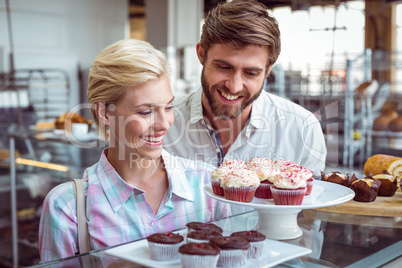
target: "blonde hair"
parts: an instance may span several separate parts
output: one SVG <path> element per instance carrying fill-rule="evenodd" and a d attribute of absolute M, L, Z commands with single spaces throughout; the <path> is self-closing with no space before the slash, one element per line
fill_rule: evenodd
<path fill-rule="evenodd" d="M 156 80 L 165 75 L 170 76 L 170 71 L 167 62 L 165 54 L 155 48 L 147 42 L 133 39 L 123 39 L 107 47 L 97 55 L 89 72 L 87 94 L 89 104 L 90 104 L 92 116 L 96 125 L 97 130 L 102 137 L 105 138 L 105 127 L 99 119 L 96 113 L 94 104 L 98 102 L 102 102 L 106 105 L 115 103 L 125 96 L 126 92 L 131 88 L 150 80 Z"/>

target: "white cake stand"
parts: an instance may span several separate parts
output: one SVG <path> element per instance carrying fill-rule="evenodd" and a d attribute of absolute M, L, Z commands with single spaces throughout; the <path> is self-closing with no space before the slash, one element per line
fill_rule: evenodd
<path fill-rule="evenodd" d="M 222 196 L 215 195 L 210 184 L 206 185 L 204 188 L 204 192 L 213 198 L 226 203 L 255 208 L 259 214 L 259 225 L 258 230 L 266 235 L 267 238 L 277 240 L 285 240 L 299 238 L 303 233 L 299 227 L 297 221 L 297 216 L 300 211 L 304 209 L 310 209 L 333 206 L 349 201 L 354 197 L 354 192 L 349 188 L 333 183 L 317 180 L 315 180 L 312 192 L 310 195 L 304 197 L 303 203 L 300 205 L 275 205 L 272 199 L 266 199 L 254 198 L 252 202 L 248 203 L 232 201 L 226 199 Z"/>

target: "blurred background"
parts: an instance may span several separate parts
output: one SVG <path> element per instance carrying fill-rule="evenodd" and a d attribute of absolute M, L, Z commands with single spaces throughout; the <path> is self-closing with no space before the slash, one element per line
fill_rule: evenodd
<path fill-rule="evenodd" d="M 81 177 L 84 169 L 98 160 L 99 154 L 105 145 L 97 139 L 86 103 L 86 91 L 88 71 L 95 57 L 103 48 L 123 38 L 134 38 L 147 41 L 166 53 L 173 70 L 171 81 L 175 96 L 187 94 L 199 88 L 201 68 L 195 53 L 195 45 L 199 40 L 203 20 L 209 10 L 218 4 L 218 0 L 0 0 L 0 267 L 26 266 L 38 263 L 37 232 L 41 201 L 50 188 L 69 179 Z M 313 112 L 321 122 L 329 152 L 326 165 L 333 167 L 359 168 L 371 154 L 380 153 L 402 156 L 402 63 L 402 1 L 384 0 L 260 0 L 278 20 L 282 38 L 282 52 L 269 78 L 265 81 L 264 90 L 296 102 Z M 78 114 L 72 122 L 89 124 L 88 134 L 72 141 L 68 137 L 69 130 L 64 129 L 66 115 L 69 111 Z"/>

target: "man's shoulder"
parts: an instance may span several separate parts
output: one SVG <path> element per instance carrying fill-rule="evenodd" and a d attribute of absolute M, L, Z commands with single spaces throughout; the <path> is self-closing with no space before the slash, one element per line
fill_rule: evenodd
<path fill-rule="evenodd" d="M 197 91 L 196 91 L 183 95 L 179 96 L 174 99 L 173 104 L 176 106 L 181 107 L 185 105 L 187 105 L 193 100 L 198 97 L 199 92 Z"/>
<path fill-rule="evenodd" d="M 311 111 L 310 111 L 298 104 L 290 100 L 267 92 L 263 92 L 263 94 L 261 94 L 261 104 L 264 106 L 268 103 L 275 113 L 280 114 L 285 114 L 292 115 L 297 117 L 306 118 L 315 118 Z"/>

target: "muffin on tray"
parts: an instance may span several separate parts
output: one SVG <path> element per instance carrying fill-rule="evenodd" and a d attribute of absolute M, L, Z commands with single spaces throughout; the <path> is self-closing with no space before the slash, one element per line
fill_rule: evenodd
<path fill-rule="evenodd" d="M 354 201 L 365 202 L 371 202 L 375 201 L 381 186 L 381 181 L 377 179 L 372 179 L 371 177 L 367 177 L 363 179 L 358 179 L 356 178 L 355 180 L 351 181 L 351 188 L 355 193 Z"/>
<path fill-rule="evenodd" d="M 184 244 L 184 237 L 179 234 L 169 232 L 165 233 L 156 233 L 151 235 L 147 237 L 151 258 L 158 261 L 172 261 L 176 260 L 180 258 L 178 252 L 179 247 Z"/>
<path fill-rule="evenodd" d="M 218 237 L 222 236 L 222 233 L 221 232 L 206 230 L 196 230 L 198 231 L 193 231 L 187 234 L 187 242 L 190 243 L 190 242 L 197 243 L 208 243 L 210 239 L 215 238 L 213 237 Z"/>
<path fill-rule="evenodd" d="M 193 222 L 191 222 L 186 224 L 187 229 L 188 233 L 199 230 L 211 231 L 215 231 L 221 233 L 223 233 L 223 229 L 218 226 L 212 223 Z"/>
<path fill-rule="evenodd" d="M 247 260 L 247 255 L 250 244 L 248 240 L 244 238 L 240 237 L 235 237 L 223 236 L 221 237 L 217 237 L 210 239 L 210 243 L 219 247 L 221 250 L 217 265 L 224 267 L 237 267 L 245 265 Z"/>
<path fill-rule="evenodd" d="M 208 243 L 188 243 L 181 246 L 178 251 L 181 259 L 181 263 L 183 268 L 205 268 L 216 267 L 219 258 L 219 254 L 221 250 L 218 246 Z"/>
<path fill-rule="evenodd" d="M 263 249 L 265 244 L 266 236 L 263 234 L 257 231 L 253 230 L 249 231 L 245 231 L 235 232 L 230 235 L 231 237 L 235 236 L 244 238 L 248 240 L 250 244 L 250 247 L 248 251 L 247 256 L 249 258 L 257 258 L 262 255 Z"/>

